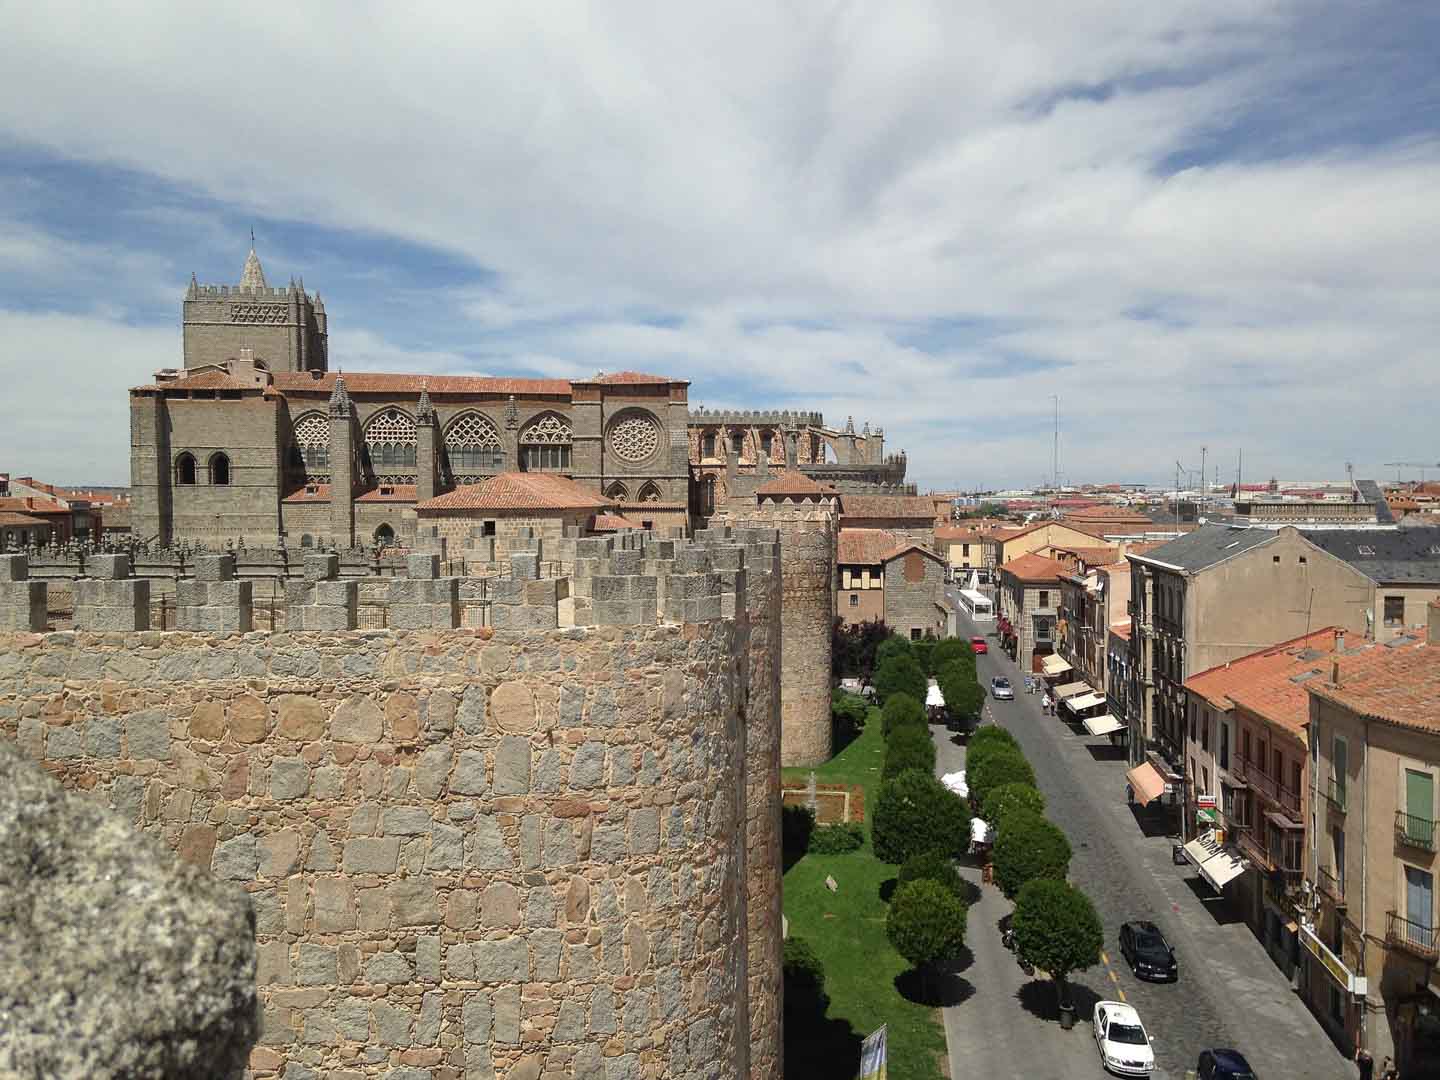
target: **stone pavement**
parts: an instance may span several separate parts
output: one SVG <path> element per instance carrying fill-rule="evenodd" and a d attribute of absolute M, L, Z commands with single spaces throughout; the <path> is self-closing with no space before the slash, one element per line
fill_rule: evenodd
<path fill-rule="evenodd" d="M 1088 1019 L 1094 999 L 1122 996 L 1136 1007 L 1155 1041 L 1159 1079 L 1181 1080 L 1206 1046 L 1235 1046 L 1246 1054 L 1260 1077 L 1293 1080 L 1338 1080 L 1357 1076 L 1247 927 L 1189 868 L 1172 865 L 1171 840 L 1162 834 L 1147 836 L 1124 799 L 1126 761 L 1109 753 L 1109 740 L 1080 734 L 1055 716 L 1041 716 L 1039 698 L 1021 692 L 1014 703 L 987 701 L 987 717 L 1010 729 L 1019 738 L 1047 801 L 1047 815 L 1066 832 L 1074 850 L 1070 877 L 1093 899 L 1105 927 L 1106 963 L 1074 979 L 1081 1021 L 1071 1033 L 1040 1021 L 1014 996 L 1026 979 L 1000 940 L 994 924 L 1010 907 L 993 886 L 972 910 L 967 938 L 974 953 L 970 968 L 959 973 L 975 987 L 972 997 L 944 1010 L 952 1075 L 1102 1076 Z M 1182 969 L 1179 983 L 1157 985 L 1137 982 L 1115 948 L 1121 922 L 1141 918 L 1155 921 L 1172 941 Z M 1023 688 L 1016 666 L 998 649 L 977 658 L 979 679 L 987 688 L 991 675 L 1005 674 Z M 963 767 L 963 751 L 943 729 L 935 728 L 940 773 Z M 960 613 L 961 635 L 985 632 L 977 628 Z M 1046 1011 L 1054 1007 L 1048 992 L 1042 999 Z"/>

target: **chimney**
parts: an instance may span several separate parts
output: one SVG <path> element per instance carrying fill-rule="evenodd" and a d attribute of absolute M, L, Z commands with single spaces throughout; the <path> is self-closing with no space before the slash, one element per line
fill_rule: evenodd
<path fill-rule="evenodd" d="M 1432 645 L 1440 645 L 1440 598 L 1429 602 L 1427 606 L 1427 644 Z"/>
<path fill-rule="evenodd" d="M 1334 635 L 1334 650 L 1337 654 L 1343 652 L 1345 648 L 1345 632 L 1344 628 L 1337 628 Z"/>
<path fill-rule="evenodd" d="M 1332 662 L 1331 676 L 1330 683 L 1336 687 L 1341 686 L 1340 663 L 1338 659 L 1333 659 Z"/>

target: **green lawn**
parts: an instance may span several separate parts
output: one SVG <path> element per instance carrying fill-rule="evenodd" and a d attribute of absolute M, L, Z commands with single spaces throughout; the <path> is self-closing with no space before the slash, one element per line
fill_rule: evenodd
<path fill-rule="evenodd" d="M 936 1009 L 906 1000 L 896 988 L 896 977 L 908 971 L 908 965 L 890 946 L 885 933 L 886 902 L 881 899 L 882 886 L 895 876 L 895 868 L 876 860 L 868 843 L 859 851 L 838 856 L 806 855 L 785 874 L 783 901 L 791 935 L 806 939 L 823 961 L 830 1003 L 827 1026 L 804 1045 L 787 1037 L 790 1069 L 806 1065 L 824 1069 L 823 1075 L 847 1080 L 855 1075 L 850 1056 L 860 1040 L 882 1024 L 888 1024 L 889 1076 L 897 1080 L 940 1080 L 946 1044 Z M 864 732 L 831 762 L 814 770 L 820 783 L 860 784 L 867 787 L 867 805 L 879 775 L 884 750 L 878 710 L 872 710 Z M 809 769 L 785 769 L 787 782 L 803 781 Z M 834 894 L 824 884 L 827 874 L 839 884 Z M 800 1069 L 794 1075 L 822 1075 Z"/>

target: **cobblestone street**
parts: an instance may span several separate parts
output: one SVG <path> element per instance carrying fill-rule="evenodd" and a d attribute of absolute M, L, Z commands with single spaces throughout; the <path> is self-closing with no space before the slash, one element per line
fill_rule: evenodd
<path fill-rule="evenodd" d="M 1122 996 L 1136 1007 L 1154 1040 L 1158 1078 L 1182 1080 L 1206 1047 L 1232 1046 L 1246 1054 L 1259 1077 L 1292 1080 L 1338 1080 L 1357 1076 L 1355 1066 L 1344 1059 L 1248 928 L 1188 867 L 1173 866 L 1170 841 L 1160 829 L 1148 837 L 1124 798 L 1126 764 L 1105 739 L 1079 735 L 1062 720 L 1041 714 L 1039 697 L 1024 694 L 1021 673 L 997 647 L 978 659 L 978 674 L 987 691 L 991 676 L 1007 674 L 1019 689 L 1015 702 L 986 701 L 986 720 L 1010 729 L 1021 743 L 1047 801 L 1047 816 L 1066 832 L 1074 850 L 1069 877 L 1093 899 L 1105 929 L 1105 963 L 1072 979 L 1081 1022 L 1065 1033 L 1054 1019 L 1054 1000 L 1049 985 L 1031 982 L 1001 943 L 996 923 L 1011 907 L 996 888 L 987 885 L 971 911 L 967 939 L 974 957 L 961 974 L 974 993 L 944 1011 L 952 1076 L 1066 1077 L 1103 1075 L 1088 1019 L 1094 1000 Z M 1146 918 L 1160 926 L 1176 950 L 1182 972 L 1178 983 L 1155 985 L 1137 981 L 1116 948 L 1121 923 Z M 937 770 L 942 774 L 964 767 L 964 751 L 943 728 L 932 728 L 938 747 Z M 983 633 L 960 612 L 960 635 Z M 978 883 L 978 870 L 966 874 Z"/>

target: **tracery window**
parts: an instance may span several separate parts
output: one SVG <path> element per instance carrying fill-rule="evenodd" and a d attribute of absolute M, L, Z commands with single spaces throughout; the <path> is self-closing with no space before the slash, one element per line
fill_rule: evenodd
<path fill-rule="evenodd" d="M 606 491 L 606 497 L 612 501 L 621 502 L 628 501 L 629 497 L 629 492 L 625 485 L 619 482 L 614 482 Z"/>
<path fill-rule="evenodd" d="M 444 445 L 450 474 L 456 483 L 476 483 L 483 477 L 501 471 L 504 467 L 504 449 L 498 430 L 489 418 L 477 412 L 467 412 L 456 418 L 446 430 Z"/>
<path fill-rule="evenodd" d="M 563 471 L 571 468 L 571 445 L 573 434 L 569 422 L 556 413 L 546 413 L 527 426 L 520 436 L 520 466 L 523 471 Z"/>
<path fill-rule="evenodd" d="M 653 417 L 646 413 L 632 412 L 621 416 L 610 428 L 609 437 L 610 450 L 621 460 L 632 463 L 643 462 L 652 456 L 659 447 L 660 431 L 659 426 Z"/>
<path fill-rule="evenodd" d="M 370 471 L 378 475 L 395 468 L 414 469 L 416 462 L 416 426 L 413 418 L 397 409 L 389 409 L 373 417 L 365 426 L 364 441 Z"/>
<path fill-rule="evenodd" d="M 309 413 L 299 419 L 293 427 L 293 441 L 289 463 L 292 471 L 312 482 L 328 482 L 330 424 L 328 418 L 318 413 Z"/>
<path fill-rule="evenodd" d="M 648 482 L 639 489 L 637 497 L 638 501 L 643 502 L 657 502 L 661 501 L 661 492 L 658 486 L 653 482 Z"/>

